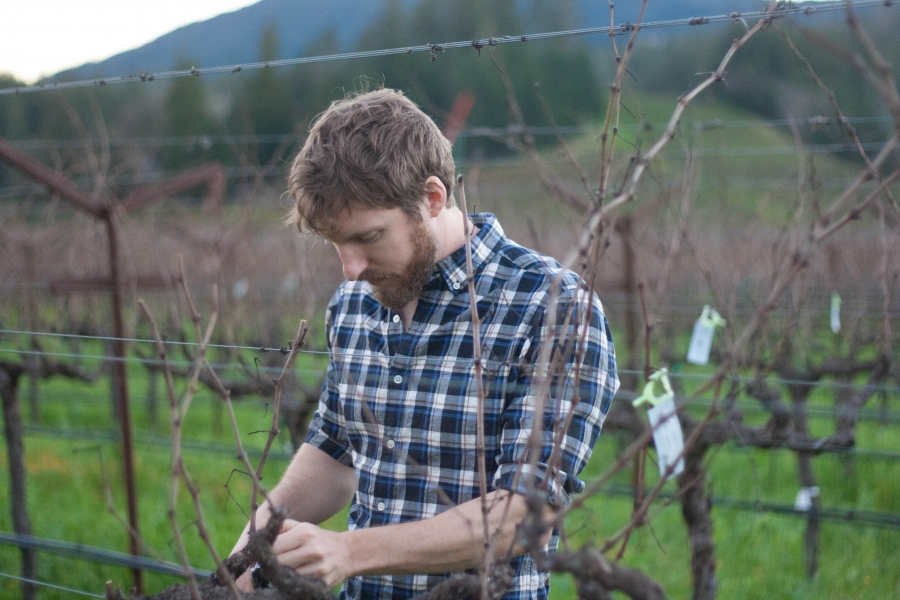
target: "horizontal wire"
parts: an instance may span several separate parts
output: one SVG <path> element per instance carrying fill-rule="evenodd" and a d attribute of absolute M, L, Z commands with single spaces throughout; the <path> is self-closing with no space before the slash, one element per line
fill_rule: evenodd
<path fill-rule="evenodd" d="M 26 436 L 33 437 L 87 441 L 117 442 L 120 438 L 120 430 L 114 426 L 107 428 L 78 428 L 25 425 L 22 430 Z M 182 450 L 212 455 L 236 456 L 236 446 L 195 438 L 182 438 Z M 823 455 L 836 456 L 852 455 L 876 459 L 900 460 L 900 452 L 870 448 L 847 447 L 843 448 L 824 447 L 819 450 Z M 134 441 L 138 444 L 168 448 L 172 448 L 172 437 L 137 431 L 134 435 Z M 268 457 L 278 460 L 291 460 L 293 453 L 273 448 Z M 739 444 L 731 441 L 726 447 L 735 451 L 745 452 L 756 447 Z M 244 449 L 249 458 L 256 458 L 261 456 L 263 450 L 245 446 Z M 779 450 L 797 452 L 790 448 L 775 446 L 761 449 L 766 451 Z"/>
<path fill-rule="evenodd" d="M 859 147 L 851 143 L 832 143 L 828 144 L 818 144 L 771 146 L 706 147 L 688 150 L 674 148 L 656 159 L 661 161 L 682 160 L 689 154 L 695 158 L 706 158 L 767 157 L 780 155 L 815 154 L 859 153 Z M 117 175 L 106 178 L 106 184 L 121 186 L 134 186 L 165 182 L 177 178 L 183 171 L 143 171 L 138 173 Z M 266 165 L 262 166 L 235 166 L 222 168 L 223 176 L 228 180 L 251 178 L 283 178 L 290 168 L 286 165 Z M 0 198 L 17 198 L 38 195 L 53 195 L 47 186 L 38 182 L 18 185 L 0 187 Z M 462 159 L 456 163 L 461 168 L 471 168 L 476 165 L 482 168 L 528 164 L 517 157 L 503 157 L 495 159 Z M 774 177 L 765 179 L 739 180 L 743 182 L 742 189 L 770 189 L 773 184 L 783 182 L 783 178 Z M 866 152 L 880 151 L 886 144 L 882 142 L 865 142 L 860 144 Z M 846 178 L 840 182 L 831 184 L 829 188 L 843 188 L 851 179 Z M 563 158 L 547 159 L 547 164 L 569 164 Z M 84 176 L 70 179 L 75 183 L 87 183 L 92 177 Z M 782 187 L 797 186 L 792 182 L 785 182 Z"/>
<path fill-rule="evenodd" d="M 432 56 L 450 49 L 490 47 L 502 44 L 600 34 L 626 35 L 635 28 L 630 22 L 616 26 L 610 26 L 497 37 L 395 48 L 352 52 L 258 62 L 155 72 L 151 72 L 57 83 L 45 83 L 0 89 L 0 95 L 83 88 L 130 82 L 141 82 L 213 74 L 237 73 L 245 71 L 288 66 L 427 52 Z M 847 3 L 835 0 L 812 7 L 787 5 L 779 7 L 775 12 L 756 11 L 642 23 L 640 29 L 658 29 L 679 26 L 692 26 L 723 22 L 733 22 L 741 19 L 778 18 L 789 16 L 809 16 L 821 12 L 846 10 Z M 884 0 L 857 0 L 850 3 L 854 9 L 887 5 Z"/>
<path fill-rule="evenodd" d="M 828 144 L 814 144 L 771 146 L 755 146 L 710 148 L 706 147 L 682 151 L 680 154 L 701 158 L 762 156 L 775 155 L 797 155 L 798 153 L 819 154 L 858 153 L 860 147 L 853 143 L 830 143 Z M 878 152 L 888 144 L 884 142 L 864 142 L 859 145 L 867 152 Z"/>
<path fill-rule="evenodd" d="M 41 586 L 68 592 L 84 596 L 105 599 L 106 596 L 53 584 L 6 573 L 0 572 L 0 577 L 12 579 Z"/>
<path fill-rule="evenodd" d="M 173 366 L 192 366 L 196 363 L 190 361 L 169 359 L 165 361 L 138 357 L 127 357 L 121 358 L 113 356 L 31 350 L 0 348 L 0 353 L 34 356 L 45 356 L 63 358 L 83 359 L 113 362 L 119 361 L 149 365 L 161 365 L 165 362 Z M 808 381 L 776 378 L 766 378 L 765 382 L 789 385 L 794 384 L 808 385 L 812 387 L 841 388 L 854 389 L 870 387 L 866 382 L 843 382 L 824 380 L 812 382 Z M 669 378 L 706 380 L 710 379 L 712 375 L 675 371 L 668 371 Z M 217 369 L 243 369 L 243 366 L 225 363 L 206 362 L 209 367 Z M 728 379 L 742 383 L 757 382 L 757 378 L 746 376 L 728 377 Z M 416 363 L 443 363 L 447 359 L 439 358 L 432 359 L 417 357 Z M 900 386 L 886 386 L 875 386 L 876 391 L 900 392 Z M 632 374 L 642 376 L 644 372 L 640 370 L 617 369 L 618 374 Z M 328 355 L 327 351 L 311 351 L 299 350 L 298 354 Z M 281 371 L 281 367 L 265 367 L 261 364 L 258 369 L 273 373 Z M 325 371 L 302 369 L 295 372 L 306 374 L 324 374 Z M 373 353 L 374 358 L 383 358 L 383 355 Z M 155 343 L 151 340 L 137 340 L 149 343 Z M 231 348 L 233 347 L 220 345 L 219 348 Z M 258 348 L 249 347 L 250 349 L 259 350 Z"/>
<path fill-rule="evenodd" d="M 156 340 L 136 338 L 120 338 L 116 337 L 73 334 L 52 332 L 36 332 L 32 331 L 0 329 L 0 335 L 21 335 L 47 337 L 70 338 L 98 341 L 120 341 L 136 343 L 156 344 Z M 206 348 L 249 350 L 263 352 L 280 352 L 286 354 L 287 350 L 283 348 L 273 348 L 262 346 L 250 346 L 215 344 L 210 343 Z M 163 345 L 189 346 L 194 348 L 200 345 L 196 342 L 169 340 L 162 340 Z M 308 354 L 329 355 L 327 351 L 302 350 L 298 351 Z"/>
<path fill-rule="evenodd" d="M 125 186 L 165 183 L 176 178 L 185 171 L 146 171 L 130 174 L 121 174 L 105 178 L 105 184 Z M 270 178 L 283 176 L 287 170 L 287 165 L 279 165 L 275 166 L 240 166 L 224 167 L 220 170 L 226 179 L 236 179 L 252 177 Z M 37 183 L 0 188 L 0 197 L 13 197 L 39 193 L 49 193 L 47 186 Z M 70 178 L 70 182 L 83 184 L 93 179 L 88 176 Z"/>
<path fill-rule="evenodd" d="M 822 448 L 821 453 L 832 456 L 847 456 L 864 457 L 877 459 L 900 460 L 900 452 L 867 448 L 846 447 L 848 448 Z M 756 449 L 768 451 L 778 450 L 787 451 L 796 453 L 797 451 L 793 449 L 781 446 L 774 446 L 766 448 L 738 444 L 737 442 L 732 442 L 725 446 L 730 450 L 735 452 L 746 453 L 748 449 Z"/>
<path fill-rule="evenodd" d="M 129 138 L 7 139 L 8 144 L 23 150 L 58 149 L 79 149 L 88 146 L 133 147 L 199 146 L 205 148 L 218 144 L 226 145 L 302 143 L 306 135 L 284 134 L 200 135 Z M 841 120 L 836 117 L 815 116 L 802 118 L 756 119 L 725 120 L 719 119 L 689 122 L 691 130 L 699 130 L 733 128 L 753 128 L 762 126 L 783 127 L 802 125 L 813 127 L 842 123 L 858 125 L 862 124 L 893 123 L 893 118 L 889 115 L 864 117 L 847 117 Z M 591 134 L 602 134 L 602 128 L 594 125 L 552 126 L 467 127 L 460 132 L 458 137 L 501 137 L 524 134 L 537 136 Z M 620 123 L 617 131 L 667 127 L 666 121 L 642 125 L 638 123 Z M 684 118 L 681 123 L 689 123 Z"/>
<path fill-rule="evenodd" d="M 208 135 L 203 134 L 186 136 L 165 136 L 130 138 L 107 138 L 37 139 L 5 139 L 9 144 L 23 150 L 60 149 L 77 149 L 96 146 L 125 147 L 131 148 L 136 147 L 199 146 L 205 149 L 215 144 L 232 146 L 236 145 L 257 144 L 281 144 L 289 142 L 302 143 L 306 137 L 295 134 L 252 134 L 230 135 Z"/>
<path fill-rule="evenodd" d="M 814 515 L 826 520 L 843 521 L 847 524 L 859 526 L 870 526 L 900 529 L 900 514 L 888 513 L 866 510 L 845 509 L 834 507 L 821 507 L 814 511 L 806 511 L 797 509 L 793 505 L 746 500 L 710 495 L 711 505 L 751 512 L 769 512 L 806 518 L 810 518 Z M 634 496 L 635 491 L 634 487 L 626 484 L 613 483 L 602 489 L 601 493 L 619 496 Z M 673 499 L 677 496 L 674 492 L 662 491 L 656 497 L 661 500 Z M 644 494 L 649 494 L 652 490 L 648 488 Z"/>
<path fill-rule="evenodd" d="M 828 380 L 811 382 L 811 381 L 782 378 L 766 378 L 763 382 L 790 385 L 808 385 L 812 387 L 844 388 L 852 389 L 869 387 L 867 383 L 841 382 Z M 705 380 L 712 379 L 711 375 L 668 370 L 667 374 L 670 378 L 679 379 L 688 379 Z M 758 378 L 746 376 L 728 376 L 726 380 L 741 383 L 750 383 L 759 381 Z M 617 373 L 622 374 L 644 375 L 644 370 L 617 369 Z M 876 389 L 880 391 L 900 392 L 900 386 L 877 386 Z"/>
<path fill-rule="evenodd" d="M 859 295 L 842 297 L 840 313 L 842 318 L 881 319 L 885 316 L 882 289 L 856 289 L 852 291 Z M 798 315 L 831 316 L 831 296 L 834 291 L 842 292 L 846 286 L 823 286 L 818 290 L 807 290 L 803 301 L 790 301 L 794 308 L 779 307 L 768 313 L 773 316 L 793 316 Z M 712 303 L 712 299 L 708 294 L 702 293 L 677 294 L 681 297 L 667 303 L 653 303 L 648 307 L 656 314 L 688 314 L 700 316 L 702 305 Z M 612 314 L 630 308 L 640 306 L 640 292 L 600 290 L 603 307 L 616 309 L 607 313 Z M 0 283 L 0 291 L 11 293 L 17 290 L 48 290 L 52 285 L 52 280 L 24 281 L 6 281 Z M 735 308 L 728 309 L 728 315 L 742 316 L 755 314 L 758 310 L 751 297 L 738 298 Z M 890 318 L 900 317 L 900 297 L 893 297 L 887 313 Z M 9 332 L 31 335 L 65 335 L 46 332 L 0 330 L 0 335 Z M 209 298 L 209 294 L 202 289 L 197 295 L 201 299 Z M 273 289 L 283 283 L 276 280 L 267 289 Z M 264 290 L 268 287 L 264 284 L 257 287 Z M 870 309 L 874 304 L 878 309 Z"/>
<path fill-rule="evenodd" d="M 176 367 L 191 367 L 195 365 L 194 361 L 168 359 L 164 361 L 157 359 L 148 359 L 137 357 L 126 357 L 122 358 L 108 355 L 92 355 L 72 353 L 25 350 L 19 350 L 0 348 L 0 353 L 9 354 L 16 354 L 30 356 L 45 356 L 59 358 L 65 358 L 95 360 L 103 362 L 121 362 L 137 364 L 159 366 L 166 364 Z M 206 365 L 216 370 L 234 369 L 243 370 L 244 366 L 238 365 L 205 361 Z M 282 367 L 268 367 L 261 365 L 255 366 L 260 372 L 277 373 L 282 372 Z M 295 368 L 293 372 L 300 374 L 321 374 L 325 372 L 320 370 L 299 369 Z"/>
<path fill-rule="evenodd" d="M 857 414 L 857 421 L 887 424 L 900 423 L 900 411 L 868 406 L 860 409 Z M 814 388 L 835 389 L 863 389 L 869 387 L 866 383 L 849 383 L 834 381 L 820 381 L 812 383 L 780 379 L 766 379 L 767 384 L 789 385 L 794 384 L 807 384 Z M 811 418 L 829 419 L 842 415 L 840 407 L 818 404 L 808 404 L 804 412 Z M 680 394 L 677 398 L 679 405 L 709 408 L 712 404 L 712 400 L 689 394 Z M 67 400 L 77 400 L 82 403 L 87 399 L 99 399 L 96 393 L 85 390 L 67 390 L 65 394 Z M 736 401 L 734 407 L 744 412 L 765 413 L 771 412 L 753 401 Z M 699 381 L 709 381 L 710 375 L 684 373 L 675 371 L 669 373 L 670 379 L 695 379 Z M 243 374 L 244 370 L 234 365 L 210 363 L 210 367 L 217 370 L 220 375 L 228 370 L 239 370 Z M 874 386 L 875 393 L 900 393 L 900 387 L 887 385 Z M 324 377 L 325 370 L 303 369 L 294 369 L 296 374 Z M 617 373 L 621 377 L 628 375 L 643 377 L 643 371 L 624 369 L 618 369 Z M 261 367 L 257 370 L 274 375 L 281 372 L 281 367 Z M 747 383 L 757 380 L 747 377 L 729 379 Z M 419 377 L 418 382 L 426 384 L 433 378 L 429 377 Z M 44 398 L 53 399 L 54 392 L 42 392 Z M 516 391 L 515 386 L 509 385 L 506 390 L 511 393 Z M 621 388 L 618 393 L 629 391 Z M 183 363 L 191 367 L 193 363 Z"/>
<path fill-rule="evenodd" d="M 184 568 L 180 564 L 159 561 L 146 557 L 133 555 L 97 547 L 88 546 L 83 544 L 7 532 L 0 532 L 0 543 L 6 544 L 88 561 L 176 576 L 184 577 Z M 194 576 L 200 578 L 208 578 L 213 571 L 193 568 Z"/>
<path fill-rule="evenodd" d="M 859 410 L 858 421 L 895 424 L 900 422 L 900 411 L 869 407 Z M 813 405 L 807 404 L 804 409 L 807 416 L 814 418 L 833 418 L 842 414 L 839 408 L 834 406 Z M 690 396 L 679 396 L 678 399 L 681 404 L 709 409 L 713 404 L 712 400 Z M 769 410 L 758 404 L 747 401 L 739 401 L 734 404 L 735 408 L 745 412 L 765 413 L 770 414 Z M 716 403 L 720 405 L 724 402 L 720 401 Z"/>
<path fill-rule="evenodd" d="M 28 425 L 22 427 L 25 435 L 33 437 L 87 441 L 119 442 L 121 433 L 119 429 L 115 427 L 105 428 L 71 428 Z M 237 450 L 236 446 L 200 439 L 182 438 L 181 449 L 190 452 L 195 452 L 203 454 L 228 456 L 237 459 Z M 172 440 L 171 436 L 156 435 L 136 430 L 133 435 L 135 444 L 172 449 Z M 275 445 L 267 456 L 274 460 L 290 460 L 293 454 L 279 449 Z M 262 449 L 250 447 L 244 442 L 244 450 L 248 458 L 259 458 L 262 454 Z M 282 430 L 278 433 L 286 433 Z"/>
<path fill-rule="evenodd" d="M 701 158 L 762 156 L 773 155 L 795 155 L 799 152 L 817 154 L 857 153 L 859 149 L 854 143 L 829 143 L 825 144 L 785 145 L 781 146 L 741 146 L 709 148 L 705 147 L 686 150 L 674 147 L 669 151 L 681 158 L 689 153 L 693 156 Z M 162 183 L 177 177 L 183 171 L 143 171 L 131 174 L 121 174 L 105 178 L 106 184 L 123 185 L 145 185 L 151 183 Z M 249 177 L 274 177 L 283 175 L 290 169 L 288 164 L 275 165 L 222 167 L 224 177 L 231 179 Z M 0 196 L 8 197 L 16 193 L 46 191 L 46 185 L 36 184 L 13 186 L 0 188 Z M 880 151 L 886 144 L 882 142 L 865 142 L 860 145 L 868 152 Z M 94 179 L 88 176 L 71 178 L 74 183 L 85 183 Z M 495 160 L 478 159 L 478 165 L 491 166 Z M 503 157 L 495 162 L 502 164 L 510 164 L 510 157 Z M 547 163 L 564 162 L 559 159 L 549 159 Z M 512 161 L 526 163 L 515 156 Z M 460 164 L 467 164 L 474 161 L 461 161 Z"/>
<path fill-rule="evenodd" d="M 863 407 L 858 414 L 858 421 L 885 424 L 895 424 L 900 423 L 900 411 L 884 408 L 870 407 Z M 93 391 L 85 390 L 70 389 L 65 391 L 65 397 L 67 401 L 78 401 L 80 405 L 93 401 L 105 403 L 109 400 Z M 813 404 L 807 404 L 805 412 L 810 418 L 825 419 L 831 419 L 840 415 L 840 410 L 833 406 Z M 678 401 L 682 406 L 708 408 L 713 404 L 712 400 L 691 395 L 679 395 Z M 756 403 L 749 401 L 736 401 L 733 407 L 745 412 L 768 414 L 772 412 Z M 198 391 L 196 397 L 214 400 L 218 398 L 213 391 L 203 389 L 202 393 Z M 40 392 L 45 400 L 56 401 L 55 392 Z M 301 374 L 309 374 L 324 375 L 324 372 L 307 370 Z M 877 391 L 886 392 L 890 390 L 881 389 Z M 232 398 L 233 401 L 239 401 L 238 398 Z M 270 373 L 277 369 L 269 369 Z M 625 371 L 619 371 L 620 376 Z M 628 390 L 620 389 L 622 393 Z M 721 405 L 722 401 L 716 403 Z"/>
<path fill-rule="evenodd" d="M 165 361 L 138 357 L 119 357 L 107 355 L 90 355 L 75 353 L 0 348 L 0 354 L 11 354 L 29 356 L 44 356 L 60 358 L 85 359 L 114 363 L 119 362 L 146 365 L 157 367 L 167 364 L 171 366 L 194 367 L 196 362 L 184 360 L 177 361 L 169 359 Z M 501 371 L 512 367 L 533 368 L 532 363 L 511 363 L 507 361 L 485 361 L 484 377 L 486 381 L 493 381 Z M 403 365 L 415 368 L 422 366 L 440 367 L 448 362 L 446 357 L 412 357 L 413 365 Z M 376 360 L 369 367 L 370 372 L 374 367 L 382 367 L 385 374 L 389 368 L 389 362 L 395 366 L 399 366 L 396 360 L 388 361 L 386 355 L 372 353 L 371 357 Z M 226 363 L 218 363 L 206 361 L 204 364 L 216 370 L 235 369 L 243 372 L 251 368 L 250 364 L 246 366 Z M 324 376 L 327 372 L 323 369 L 299 369 L 295 367 L 292 372 L 303 375 L 317 375 Z M 578 371 L 583 374 L 589 372 L 605 372 L 605 367 L 583 366 Z M 264 368 L 262 364 L 253 368 L 270 373 L 280 373 L 283 368 L 279 366 Z M 459 358 L 456 363 L 474 366 L 474 359 Z M 575 372 L 574 367 L 568 365 L 564 374 L 571 380 Z M 434 378 L 427 375 L 416 379 L 421 382 L 427 382 Z M 318 355 L 328 353 L 320 351 L 308 351 Z M 352 353 L 358 357 L 360 353 Z M 298 354 L 306 352 L 301 350 Z"/>
<path fill-rule="evenodd" d="M 0 348 L 0 354 L 12 354 L 28 356 L 44 356 L 60 358 L 85 359 L 112 363 L 119 362 L 159 367 L 165 364 L 172 366 L 193 367 L 195 362 L 184 360 L 165 360 L 136 357 L 119 357 L 108 355 L 90 355 L 73 353 Z M 511 363 L 507 361 L 496 361 L 484 360 L 485 367 L 484 376 L 485 380 L 490 381 L 503 369 L 514 367 L 533 368 L 532 363 Z M 410 362 L 415 363 L 410 367 L 427 366 L 434 368 L 447 364 L 447 357 L 411 357 Z M 369 371 L 375 367 L 382 367 L 385 374 L 389 368 L 389 362 L 396 367 L 398 363 L 394 360 L 388 361 L 387 355 L 372 353 L 373 362 L 369 367 Z M 204 361 L 205 365 L 218 370 L 231 369 L 248 370 L 250 366 Z M 583 373 L 604 372 L 606 368 L 582 365 L 578 372 Z M 293 372 L 300 374 L 313 374 L 324 375 L 326 370 L 298 369 L 294 367 Z M 282 367 L 269 367 L 264 369 L 262 365 L 252 367 L 271 373 L 281 373 Z M 455 364 L 471 365 L 474 369 L 474 359 L 458 358 Z M 323 351 L 307 351 L 299 350 L 298 354 L 308 353 L 317 355 L 328 354 Z M 566 368 L 566 375 L 571 379 L 576 370 L 570 366 Z M 428 382 L 432 377 L 427 376 L 417 378 L 422 382 Z M 351 352 L 356 358 L 362 353 Z"/>
<path fill-rule="evenodd" d="M 127 362 L 155 365 L 163 364 L 162 360 L 137 357 L 118 358 L 114 356 L 18 349 L 12 348 L 0 348 L 0 353 L 34 356 L 45 356 L 94 360 L 111 362 L 119 360 Z M 155 340 L 135 338 L 119 338 L 111 336 L 89 336 L 49 332 L 36 332 L 20 330 L 0 330 L 0 334 L 10 334 L 40 337 L 57 337 L 69 339 L 80 339 L 96 341 L 123 341 L 133 343 L 155 344 Z M 782 378 L 765 378 L 766 383 L 798 384 L 820 387 L 856 389 L 870 387 L 864 382 L 840 382 L 827 380 L 814 382 Z M 230 349 L 286 353 L 286 349 L 249 346 L 237 346 L 222 344 L 209 344 L 208 348 Z M 688 373 L 677 371 L 669 371 L 669 377 L 679 379 L 710 379 L 710 375 L 698 373 Z M 326 351 L 299 349 L 298 354 L 327 357 L 330 353 Z M 746 376 L 736 376 L 728 379 L 742 383 L 756 382 L 757 378 Z M 164 344 L 197 347 L 197 342 L 171 341 L 163 341 Z M 244 368 L 239 365 L 209 362 L 211 368 Z M 900 386 L 875 386 L 877 391 L 900 392 Z M 193 361 L 178 361 L 167 359 L 167 363 L 174 366 L 193 366 Z M 432 359 L 416 357 L 416 363 L 431 362 L 443 363 L 447 359 L 441 358 Z M 643 375 L 643 371 L 620 368 L 617 373 L 622 374 Z M 268 367 L 267 371 L 274 372 L 280 371 L 280 367 Z M 373 358 L 382 359 L 385 355 L 373 353 Z M 323 373 L 315 370 L 300 370 L 305 373 Z"/>
<path fill-rule="evenodd" d="M 860 409 L 857 415 L 857 421 L 881 424 L 900 424 L 900 411 L 890 409 L 868 406 Z M 106 403 L 107 398 L 89 390 L 68 389 L 64 392 L 67 403 L 77 401 L 80 406 L 93 401 Z M 832 419 L 842 414 L 840 407 L 816 404 L 806 404 L 805 413 L 808 417 L 816 419 Z M 691 395 L 677 395 L 678 404 L 689 407 L 709 408 L 714 404 L 712 400 Z M 733 407 L 743 412 L 762 414 L 771 414 L 770 410 L 751 401 L 735 401 Z M 217 400 L 215 393 L 204 388 L 195 397 L 211 400 Z M 44 401 L 57 401 L 56 392 L 42 391 L 41 395 Z M 899 392 L 900 388 L 891 388 L 891 386 L 876 387 L 876 393 Z M 324 371 L 304 370 L 299 374 L 324 376 Z M 846 384 L 831 386 L 826 384 L 820 387 L 831 389 L 837 389 Z M 619 376 L 628 373 L 643 374 L 634 371 L 618 370 Z M 614 401 L 630 401 L 631 397 L 625 398 L 617 395 Z M 624 388 L 620 388 L 619 393 L 628 392 Z M 767 383 L 777 383 L 779 382 L 767 379 Z M 507 391 L 516 391 L 511 385 Z M 677 379 L 677 374 L 672 373 L 673 379 Z M 269 369 L 271 373 L 281 369 Z M 420 383 L 427 378 L 419 378 Z M 833 449 L 838 452 L 844 449 Z M 721 399 L 717 404 L 722 405 Z M 237 397 L 232 401 L 239 401 Z M 865 383 L 858 386 L 864 387 Z"/>

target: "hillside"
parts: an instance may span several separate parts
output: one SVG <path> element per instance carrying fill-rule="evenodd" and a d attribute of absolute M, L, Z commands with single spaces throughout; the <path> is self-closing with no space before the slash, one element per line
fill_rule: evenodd
<path fill-rule="evenodd" d="M 195 66 L 205 66 L 251 62 L 259 59 L 259 40 L 266 27 L 275 27 L 279 43 L 277 58 L 300 56 L 316 40 L 331 28 L 336 33 L 339 48 L 346 51 L 355 48 L 363 29 L 385 10 L 390 0 L 263 0 L 239 10 L 179 28 L 143 46 L 118 54 L 100 62 L 87 64 L 55 74 L 50 80 L 67 80 L 173 69 L 179 61 L 189 59 Z M 764 4 L 759 0 L 682 0 L 678 2 L 649 2 L 644 21 L 658 21 L 757 9 Z M 605 26 L 609 21 L 608 8 L 595 0 L 577 0 L 575 14 L 570 15 L 571 26 L 579 28 Z M 632 22 L 637 19 L 640 1 L 626 0 L 616 4 L 616 23 Z M 496 35 L 517 34 L 544 30 L 547 26 L 532 19 L 528 24 L 528 31 L 492 32 Z M 422 0 L 400 0 L 400 4 L 407 9 L 415 7 Z M 530 3 L 524 0 L 517 0 L 519 10 L 525 12 Z M 592 42 L 605 43 L 607 38 L 593 36 Z M 676 34 L 684 29 L 667 30 L 666 34 Z"/>

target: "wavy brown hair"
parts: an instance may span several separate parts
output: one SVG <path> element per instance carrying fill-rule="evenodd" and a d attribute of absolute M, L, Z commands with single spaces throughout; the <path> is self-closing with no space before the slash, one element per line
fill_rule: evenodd
<path fill-rule="evenodd" d="M 296 202 L 287 220 L 301 230 L 324 234 L 335 230 L 337 217 L 345 210 L 352 207 L 379 208 L 398 208 L 418 220 L 426 179 L 433 175 L 439 178 L 447 189 L 448 206 L 453 206 L 454 163 L 451 144 L 443 135 L 433 120 L 400 92 L 392 89 L 381 89 L 347 97 L 334 102 L 315 122 L 306 141 L 293 163 L 288 181 L 288 190 Z"/>

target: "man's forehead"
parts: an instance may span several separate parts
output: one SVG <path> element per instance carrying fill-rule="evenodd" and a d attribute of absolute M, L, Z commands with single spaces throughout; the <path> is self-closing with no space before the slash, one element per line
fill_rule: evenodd
<path fill-rule="evenodd" d="M 402 210 L 396 207 L 392 208 L 368 207 L 356 205 L 348 207 L 339 212 L 331 222 L 331 226 L 328 231 L 324 232 L 322 236 L 332 240 L 357 236 L 371 231 L 405 223 L 406 217 Z"/>

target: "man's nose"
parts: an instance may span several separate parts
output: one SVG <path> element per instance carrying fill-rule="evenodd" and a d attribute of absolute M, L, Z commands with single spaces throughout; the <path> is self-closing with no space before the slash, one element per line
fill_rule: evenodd
<path fill-rule="evenodd" d="M 368 264 L 363 252 L 358 249 L 351 246 L 342 246 L 337 248 L 339 256 L 342 262 L 343 274 L 347 280 L 357 280 L 362 273 L 367 268 Z"/>

